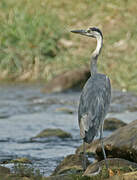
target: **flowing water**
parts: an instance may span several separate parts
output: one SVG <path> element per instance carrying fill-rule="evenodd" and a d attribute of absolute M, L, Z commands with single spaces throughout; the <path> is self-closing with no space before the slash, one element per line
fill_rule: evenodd
<path fill-rule="evenodd" d="M 67 155 L 75 153 L 76 148 L 82 143 L 79 135 L 79 131 L 77 119 L 77 111 L 80 92 L 72 91 L 68 91 L 64 93 L 50 94 L 45 94 L 40 91 L 43 87 L 43 84 L 32 85 L 22 84 L 18 85 L 14 84 L 7 85 L 3 83 L 0 87 L 0 162 L 6 161 L 20 157 L 26 157 L 32 161 L 34 167 L 39 168 L 42 173 L 43 171 L 45 176 L 50 175 L 60 161 Z M 113 91 L 112 96 L 112 101 L 110 111 L 108 115 L 110 117 L 115 117 L 124 121 L 128 123 L 136 119 L 137 119 L 137 96 L 130 93 L 126 93 L 118 91 Z M 37 139 L 39 140 L 31 141 L 30 139 L 46 128 L 60 128 L 72 134 L 72 138 L 67 139 L 51 138 Z M 72 113 L 68 113 L 65 111 L 61 111 L 61 108 L 66 108 L 72 111 Z M 111 132 L 105 130 L 104 135 L 105 136 L 109 135 Z M 12 163 L 7 165 L 7 167 L 11 167 L 14 165 Z"/>

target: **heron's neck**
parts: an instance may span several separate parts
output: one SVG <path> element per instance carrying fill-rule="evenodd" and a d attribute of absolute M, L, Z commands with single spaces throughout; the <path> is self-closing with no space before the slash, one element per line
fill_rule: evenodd
<path fill-rule="evenodd" d="M 97 44 L 96 48 L 92 54 L 91 61 L 91 70 L 90 68 L 91 72 L 91 75 L 93 75 L 97 73 L 97 60 L 102 48 L 103 44 L 103 40 L 102 36 L 99 36 L 95 39 L 97 39 Z"/>

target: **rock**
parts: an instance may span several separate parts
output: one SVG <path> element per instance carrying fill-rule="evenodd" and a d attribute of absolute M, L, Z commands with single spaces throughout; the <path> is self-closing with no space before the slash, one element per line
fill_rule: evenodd
<path fill-rule="evenodd" d="M 2 164 L 15 163 L 26 163 L 31 164 L 31 161 L 28 159 L 24 157 L 15 159 L 5 160 L 0 163 Z"/>
<path fill-rule="evenodd" d="M 59 92 L 64 91 L 68 89 L 73 88 L 77 86 L 82 86 L 87 80 L 90 76 L 90 72 L 89 68 L 86 67 L 86 68 L 71 70 L 73 71 L 66 72 L 60 75 L 59 75 L 51 81 L 48 82 L 43 90 L 43 92 L 48 93 Z"/>
<path fill-rule="evenodd" d="M 125 126 L 120 128 L 113 132 L 113 134 L 112 134 L 104 140 L 105 150 L 108 158 L 109 157 L 118 157 L 122 158 L 135 162 L 137 162 L 137 120 L 134 121 Z M 103 159 L 103 156 L 101 146 L 99 145 L 96 151 L 98 157 L 98 161 L 99 160 Z"/>
<path fill-rule="evenodd" d="M 115 176 L 117 174 L 122 174 L 126 172 L 130 172 L 136 170 L 137 166 L 137 163 L 134 163 L 123 159 L 115 158 L 109 158 L 111 159 L 107 159 L 107 162 L 109 167 Z M 110 173 L 109 175 L 105 166 L 105 161 L 103 160 L 99 162 L 96 162 L 92 164 L 89 165 L 83 175 L 84 176 L 90 176 L 88 177 L 98 176 L 98 179 L 100 176 L 100 179 L 104 179 L 106 177 L 110 175 Z"/>
<path fill-rule="evenodd" d="M 18 158 L 10 161 L 10 163 L 26 163 L 31 164 L 31 161 L 28 159 L 24 157 L 25 158 Z"/>
<path fill-rule="evenodd" d="M 134 162 L 137 162 L 137 151 L 132 148 L 129 148 L 125 146 L 119 147 L 113 145 L 113 147 L 111 144 L 107 144 L 106 146 L 105 144 L 105 151 L 108 158 L 116 158 L 114 157 L 126 159 Z M 97 158 L 99 161 L 103 159 L 104 159 L 102 152 L 102 149 L 100 145 L 96 150 Z"/>
<path fill-rule="evenodd" d="M 106 120 L 105 118 L 104 124 L 104 128 L 102 129 L 107 130 L 113 130 L 117 129 L 126 125 L 126 123 L 122 121 L 115 118 L 107 118 Z"/>
<path fill-rule="evenodd" d="M 0 166 L 0 180 L 8 180 L 7 177 L 8 177 L 10 173 L 10 169 L 2 166 Z"/>
<path fill-rule="evenodd" d="M 72 154 L 74 155 L 69 155 L 66 157 L 64 159 L 56 168 L 52 174 L 52 176 L 56 175 L 65 174 L 73 173 L 74 174 L 79 172 L 83 170 L 82 166 L 83 156 L 84 155 L 76 154 Z M 88 165 L 89 165 L 89 162 L 87 158 L 86 160 Z"/>
<path fill-rule="evenodd" d="M 71 134 L 60 129 L 46 129 L 44 130 L 34 137 L 30 139 L 32 140 L 36 138 L 41 138 L 52 137 L 67 138 L 71 138 L 72 137 Z"/>
<path fill-rule="evenodd" d="M 96 152 L 97 147 L 100 142 L 100 141 L 101 140 L 97 139 L 95 140 L 90 144 L 86 143 L 85 142 L 86 146 L 86 153 L 90 156 L 94 156 Z M 79 146 L 76 150 L 76 154 L 80 154 L 83 153 L 83 145 Z"/>
<path fill-rule="evenodd" d="M 136 112 L 137 110 L 137 104 L 136 106 L 132 106 L 127 109 L 131 112 Z"/>
<path fill-rule="evenodd" d="M 9 174 L 10 173 L 10 169 L 2 166 L 0 166 L 0 174 Z"/>
<path fill-rule="evenodd" d="M 131 172 L 123 174 L 123 176 L 124 180 L 136 180 L 137 178 L 137 171 L 133 171 L 135 172 Z"/>
<path fill-rule="evenodd" d="M 69 114 L 73 114 L 74 112 L 74 110 L 68 108 L 62 107 L 61 108 L 57 108 L 56 111 L 57 112 L 63 112 Z"/>

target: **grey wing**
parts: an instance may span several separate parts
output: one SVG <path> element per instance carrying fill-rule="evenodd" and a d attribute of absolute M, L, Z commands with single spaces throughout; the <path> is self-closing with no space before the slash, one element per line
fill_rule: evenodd
<path fill-rule="evenodd" d="M 83 139 L 85 139 L 86 142 L 92 142 L 93 139 L 97 134 L 103 122 L 108 110 L 110 104 L 111 94 L 111 90 L 110 81 L 108 77 L 106 75 L 105 78 L 103 82 L 98 80 L 97 83 L 92 82 L 92 79 L 88 80 L 82 92 L 80 99 L 78 114 L 79 123 L 80 129 L 80 134 Z"/>

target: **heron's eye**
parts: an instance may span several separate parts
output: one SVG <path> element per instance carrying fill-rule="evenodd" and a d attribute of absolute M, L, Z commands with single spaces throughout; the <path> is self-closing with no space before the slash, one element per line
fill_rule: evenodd
<path fill-rule="evenodd" d="M 90 33 L 90 30 L 87 30 L 88 33 Z"/>

